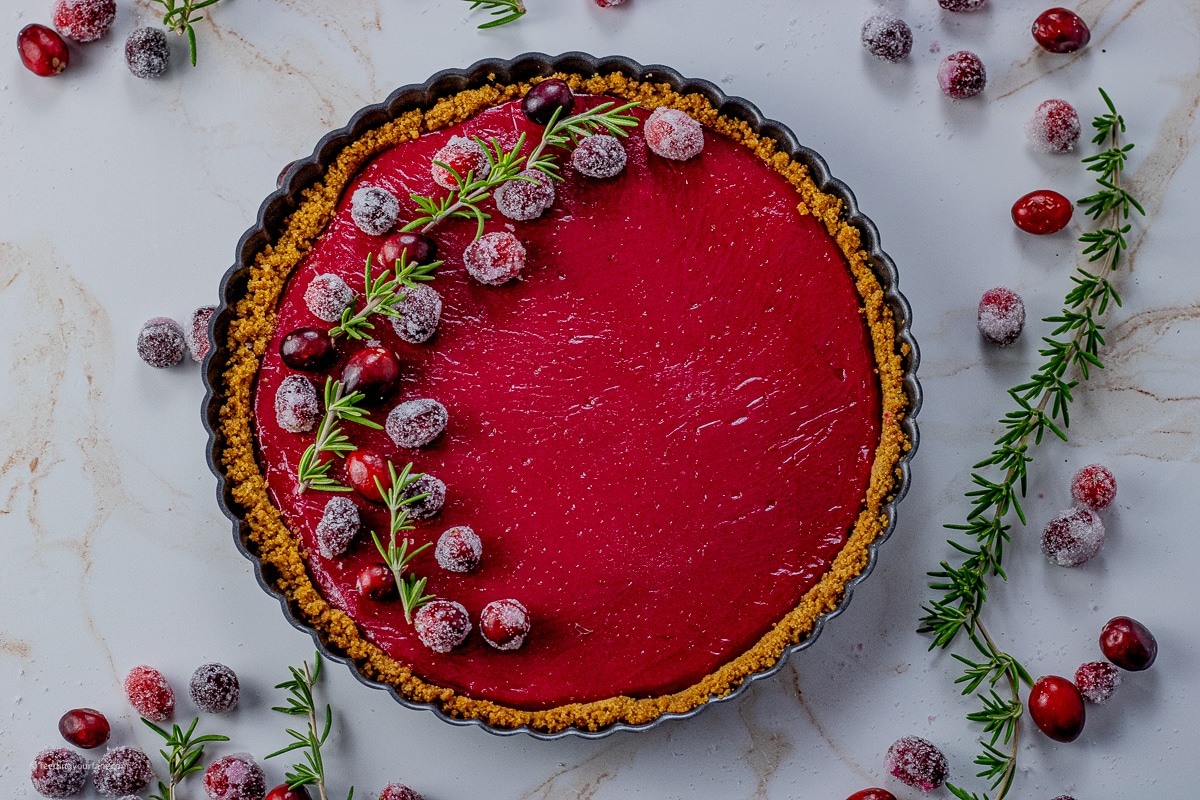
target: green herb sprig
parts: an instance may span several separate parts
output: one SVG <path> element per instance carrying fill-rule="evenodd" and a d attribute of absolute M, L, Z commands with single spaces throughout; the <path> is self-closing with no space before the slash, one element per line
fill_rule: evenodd
<path fill-rule="evenodd" d="M 522 0 L 464 0 L 472 4 L 469 10 L 473 11 L 481 6 L 489 10 L 490 15 L 497 18 L 479 25 L 478 29 L 489 29 L 516 21 L 526 13 L 526 9 Z"/>
<path fill-rule="evenodd" d="M 410 540 L 398 537 L 401 532 L 414 529 L 406 506 L 425 498 L 427 493 L 405 497 L 406 490 L 424 475 L 412 473 L 412 463 L 405 465 L 398 475 L 393 464 L 389 460 L 388 465 L 390 485 L 387 489 L 376 477 L 376 485 L 389 511 L 389 541 L 386 548 L 375 531 L 371 532 L 372 539 L 392 574 L 396 584 L 406 621 L 412 624 L 412 614 L 416 609 L 434 599 L 434 595 L 424 595 L 427 578 L 405 574 L 405 568 L 412 559 L 432 545 L 427 543 L 409 551 Z"/>
<path fill-rule="evenodd" d="M 288 787 L 294 789 L 309 785 L 316 785 L 321 800 L 328 800 L 325 770 L 321 748 L 329 738 L 333 722 L 332 706 L 325 704 L 323 724 L 319 725 L 313 689 L 321 673 L 322 662 L 319 652 L 314 654 L 314 662 L 311 671 L 307 661 L 302 662 L 302 667 L 289 667 L 291 679 L 276 685 L 275 688 L 288 690 L 288 705 L 273 707 L 278 712 L 307 718 L 307 729 L 302 732 L 289 728 L 285 731 L 293 740 L 290 744 L 266 756 L 267 760 L 297 750 L 304 750 L 304 760 L 292 766 L 285 776 Z M 352 800 L 354 791 L 351 786 L 346 800 Z"/>
<path fill-rule="evenodd" d="M 555 180 L 564 180 L 558 173 L 559 166 L 553 156 L 546 152 L 548 147 L 566 148 L 576 145 L 580 139 L 600 131 L 605 131 L 611 135 L 623 137 L 629 136 L 626 128 L 636 127 L 640 122 L 635 116 L 623 113 L 639 105 L 633 102 L 614 108 L 615 102 L 606 102 L 584 112 L 560 119 L 561 109 L 555 109 L 540 141 L 526 160 L 528 168 L 538 170 Z"/>
<path fill-rule="evenodd" d="M 999 648 L 980 619 L 992 578 L 1008 579 L 1002 565 L 1004 546 L 1011 541 L 1011 513 L 1025 526 L 1026 520 L 1020 501 L 1027 493 L 1029 450 L 1049 434 L 1066 441 L 1072 391 L 1096 369 L 1104 368 L 1099 353 L 1105 343 L 1101 319 L 1110 305 L 1121 306 L 1121 299 L 1110 279 L 1127 247 L 1131 209 L 1144 215 L 1144 209 L 1120 183 L 1132 143 L 1120 144 L 1126 125 L 1107 93 L 1099 90 L 1109 113 L 1094 118 L 1095 144 L 1108 146 L 1103 152 L 1082 159 L 1088 170 L 1097 173 L 1098 192 L 1078 201 L 1092 219 L 1103 222 L 1101 227 L 1078 237 L 1095 271 L 1078 268 L 1061 313 L 1043 320 L 1055 326 L 1038 353 L 1046 360 L 1029 380 L 1008 390 L 1016 408 L 999 421 L 1003 431 L 990 455 L 973 466 L 974 471 L 994 467 L 1002 476 L 993 480 L 976 471 L 971 474 L 973 489 L 964 493 L 971 506 L 964 522 L 945 526 L 962 534 L 948 543 L 962 558 L 956 566 L 945 560 L 929 574 L 938 598 L 924 605 L 919 632 L 933 635 L 930 649 L 948 647 L 963 634 L 979 654 L 970 658 L 952 654 L 965 668 L 956 682 L 965 694 L 976 693 L 986 681 L 989 692 L 977 695 L 981 708 L 966 717 L 982 724 L 988 737 L 975 761 L 997 800 L 1007 796 L 1016 774 L 1020 719 L 1024 709 L 1019 693 L 1021 683 L 1032 686 L 1032 677 L 1014 656 Z M 961 800 L 993 800 L 987 793 L 977 794 L 947 783 L 950 792 Z M 996 690 L 1003 684 L 1003 696 Z"/>
<path fill-rule="evenodd" d="M 329 331 L 330 338 L 335 339 L 343 334 L 354 339 L 367 339 L 374 326 L 370 319 L 375 314 L 390 317 L 402 316 L 396 305 L 405 298 L 404 288 L 415 288 L 419 282 L 433 280 L 435 270 L 444 262 L 438 261 L 423 265 L 407 264 L 407 250 L 403 250 L 396 264 L 394 276 L 391 269 L 386 269 L 373 279 L 371 274 L 372 256 L 367 256 L 364 272 L 363 307 L 355 312 L 353 305 L 344 310 L 339 324 Z"/>
<path fill-rule="evenodd" d="M 195 68 L 197 61 L 197 50 L 196 37 L 193 24 L 203 19 L 203 15 L 196 15 L 199 10 L 219 2 L 219 0 L 184 0 L 177 4 L 177 0 L 152 0 L 166 10 L 162 20 L 163 24 L 174 33 L 181 35 L 186 35 L 189 44 L 191 65 Z"/>
<path fill-rule="evenodd" d="M 340 421 L 347 420 L 372 429 L 382 429 L 382 426 L 368 418 L 368 411 L 361 406 L 364 394 L 360 392 L 345 394 L 342 382 L 327 377 L 324 393 L 325 413 L 318 427 L 315 441 L 303 453 L 297 466 L 298 489 L 301 493 L 308 489 L 332 492 L 352 492 L 351 488 L 343 485 L 329 475 L 333 460 L 321 460 L 322 453 L 331 453 L 339 458 L 357 449 L 343 430 Z"/>
<path fill-rule="evenodd" d="M 186 776 L 203 769 L 201 762 L 205 743 L 229 741 L 229 737 L 217 734 L 207 734 L 192 738 L 199 720 L 197 716 L 185 731 L 176 723 L 169 732 L 143 717 L 142 722 L 153 731 L 164 739 L 166 747 L 158 752 L 166 762 L 170 780 L 169 784 L 158 781 L 158 794 L 150 793 L 150 800 L 176 800 L 176 790 Z"/>

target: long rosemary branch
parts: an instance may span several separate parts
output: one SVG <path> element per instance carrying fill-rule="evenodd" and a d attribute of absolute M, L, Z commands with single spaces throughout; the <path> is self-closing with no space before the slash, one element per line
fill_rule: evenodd
<path fill-rule="evenodd" d="M 267 755 L 268 759 L 297 750 L 304 750 L 304 761 L 293 765 L 284 775 L 289 787 L 296 788 L 308 785 L 316 785 L 321 800 L 328 800 L 325 769 L 321 748 L 327 741 L 331 731 L 333 719 L 332 708 L 328 703 L 324 708 L 324 724 L 318 724 L 318 716 L 314 693 L 314 687 L 320 675 L 322 664 L 320 654 L 316 653 L 311 671 L 307 661 L 302 662 L 302 667 L 288 667 L 291 679 L 276 685 L 276 689 L 285 689 L 289 692 L 288 705 L 272 709 L 285 714 L 306 717 L 307 729 L 302 732 L 292 729 L 285 730 L 292 740 L 290 744 Z M 354 791 L 351 786 L 346 800 L 352 800 Z"/>

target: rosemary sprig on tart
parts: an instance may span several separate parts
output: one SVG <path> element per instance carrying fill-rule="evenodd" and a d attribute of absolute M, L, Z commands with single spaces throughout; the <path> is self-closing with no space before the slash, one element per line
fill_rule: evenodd
<path fill-rule="evenodd" d="M 423 474 L 412 474 L 412 462 L 406 464 L 398 474 L 390 460 L 388 466 L 390 486 L 386 489 L 376 477 L 376 485 L 389 511 L 389 541 L 386 548 L 374 530 L 371 535 L 377 549 L 392 573 L 407 622 L 412 623 L 412 614 L 416 609 L 434 599 L 434 595 L 423 594 L 428 579 L 405 574 L 405 568 L 416 556 L 431 546 L 429 542 L 410 551 L 410 540 L 397 535 L 413 528 L 406 506 L 425 498 L 426 494 L 406 496 L 406 492 Z"/>
<path fill-rule="evenodd" d="M 403 250 L 396 264 L 394 275 L 390 268 L 383 271 L 379 276 L 372 278 L 371 271 L 372 256 L 368 254 L 364 270 L 363 307 L 356 312 L 352 305 L 344 309 L 340 323 L 329 331 L 329 338 L 334 339 L 343 334 L 351 338 L 363 340 L 370 338 L 367 333 L 375 328 L 370 319 L 375 314 L 390 317 L 402 316 L 395 305 L 405 298 L 404 288 L 414 288 L 422 281 L 432 281 L 435 277 L 433 273 L 443 262 L 437 261 L 421 265 L 407 263 L 407 250 Z"/>
<path fill-rule="evenodd" d="M 310 488 L 322 491 L 339 492 L 352 492 L 351 488 L 340 483 L 329 475 L 333 460 L 321 460 L 322 453 L 331 453 L 339 457 L 357 449 L 338 423 L 344 419 L 369 428 L 382 429 L 380 425 L 367 417 L 368 411 L 359 404 L 365 399 L 362 392 L 344 393 L 342 382 L 327 377 L 324 393 L 324 403 L 325 413 L 318 427 L 315 441 L 303 453 L 297 467 L 298 490 L 302 492 Z"/>
<path fill-rule="evenodd" d="M 631 102 L 614 108 L 615 103 L 610 101 L 583 112 L 560 119 L 561 109 L 555 109 L 541 140 L 526 159 L 527 168 L 538 170 L 555 180 L 563 180 L 558 173 L 559 166 L 552 155 L 545 152 L 548 147 L 567 148 L 578 143 L 581 138 L 603 131 L 615 136 L 626 137 L 629 133 L 624 129 L 636 127 L 640 122 L 635 116 L 622 113 L 638 106 L 638 102 Z"/>

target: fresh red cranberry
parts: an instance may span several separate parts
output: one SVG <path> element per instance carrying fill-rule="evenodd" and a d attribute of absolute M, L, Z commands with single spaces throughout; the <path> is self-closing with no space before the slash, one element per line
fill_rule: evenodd
<path fill-rule="evenodd" d="M 117 10 L 115 0 L 56 0 L 53 7 L 53 25 L 63 36 L 81 43 L 93 41 L 102 37 L 108 30 L 115 18 Z"/>
<path fill-rule="evenodd" d="M 1062 99 L 1050 99 L 1039 104 L 1031 118 L 1027 121 L 1025 129 L 1028 140 L 1040 151 L 1048 153 L 1066 153 L 1073 149 L 1081 134 L 1081 123 L 1077 112 L 1071 104 Z"/>
<path fill-rule="evenodd" d="M 394 268 L 396 262 L 400 260 L 402 253 L 407 252 L 406 264 L 429 264 L 436 260 L 437 254 L 437 244 L 432 238 L 416 232 L 409 231 L 395 233 L 386 238 L 380 248 L 377 257 L 378 263 L 388 269 Z"/>
<path fill-rule="evenodd" d="M 1120 668 L 1129 671 L 1142 671 L 1152 666 L 1156 658 L 1158 647 L 1155 637 L 1143 624 L 1129 617 L 1121 616 L 1112 619 L 1103 627 L 1099 640 L 1101 649 L 1106 658 Z"/>
<path fill-rule="evenodd" d="M 264 800 L 312 800 L 306 788 L 302 786 L 295 788 L 290 788 L 287 783 L 276 786 L 267 794 Z"/>
<path fill-rule="evenodd" d="M 203 664 L 193 672 L 189 685 L 190 694 L 197 707 L 208 713 L 222 713 L 233 709 L 237 706 L 240 694 L 240 682 L 232 669 L 220 663 Z"/>
<path fill-rule="evenodd" d="M 964 50 L 949 54 L 940 63 L 937 74 L 939 85 L 946 96 L 957 99 L 970 98 L 982 92 L 986 85 L 986 70 L 980 58 L 972 52 Z"/>
<path fill-rule="evenodd" d="M 859 791 L 848 797 L 847 800 L 897 800 L 894 794 L 884 789 L 878 788 L 871 788 Z"/>
<path fill-rule="evenodd" d="M 54 76 L 66 69 L 69 63 L 69 50 L 63 38 L 55 31 L 43 25 L 37 24 L 30 24 L 21 29 L 18 35 L 17 46 L 22 62 L 27 69 L 39 76 Z"/>
<path fill-rule="evenodd" d="M 278 189 L 283 189 L 284 181 L 288 173 L 297 162 L 294 160 L 285 165 L 278 174 L 276 184 Z"/>
<path fill-rule="evenodd" d="M 295 330 L 286 335 L 280 343 L 280 355 L 285 364 L 294 369 L 311 372 L 324 370 L 336 362 L 337 354 L 334 344 L 327 331 L 314 327 L 304 327 Z"/>
<path fill-rule="evenodd" d="M 78 708 L 67 711 L 60 719 L 58 726 L 61 734 L 68 742 L 80 748 L 90 749 L 103 745 L 110 737 L 110 725 L 104 715 L 95 709 L 87 708 Z"/>
<path fill-rule="evenodd" d="M 130 703 L 139 715 L 154 722 L 166 721 L 174 711 L 175 697 L 173 690 L 161 672 L 149 666 L 141 665 L 131 669 L 124 681 L 123 688 Z"/>
<path fill-rule="evenodd" d="M 1091 464 L 1079 470 L 1074 476 L 1071 482 L 1071 493 L 1076 502 L 1098 510 L 1107 508 L 1115 498 L 1116 488 L 1115 478 L 1109 469 L 1099 464 Z"/>
<path fill-rule="evenodd" d="M 148 79 L 160 77 L 166 72 L 169 62 L 170 50 L 166 35 L 161 28 L 143 27 L 133 30 L 126 41 L 124 50 L 127 65 L 132 75 L 139 78 Z"/>
<path fill-rule="evenodd" d="M 1102 520 L 1089 508 L 1080 506 L 1058 513 L 1044 528 L 1041 539 L 1042 550 L 1047 559 L 1058 566 L 1067 567 L 1079 566 L 1097 555 L 1104 545 L 1105 531 Z"/>
<path fill-rule="evenodd" d="M 913 40 L 912 30 L 908 24 L 887 9 L 878 9 L 866 18 L 860 32 L 861 42 L 866 50 L 879 59 L 891 62 L 897 62 L 908 56 L 911 51 Z"/>
<path fill-rule="evenodd" d="M 482 180 L 490 174 L 489 157 L 483 146 L 476 141 L 462 136 L 453 136 L 433 157 L 435 163 L 431 165 L 431 175 L 436 184 L 447 189 L 457 188 L 459 180 L 466 180 L 469 174 L 475 180 Z"/>
<path fill-rule="evenodd" d="M 120 797 L 137 794 L 148 786 L 154 775 L 149 757 L 141 750 L 128 746 L 121 746 L 109 750 L 95 765 L 92 776 L 93 784 L 100 793 L 110 797 Z"/>
<path fill-rule="evenodd" d="M 526 251 L 524 246 L 513 234 L 506 231 L 498 231 L 485 234 L 468 245 L 463 251 L 463 263 L 469 275 L 481 283 L 488 285 L 500 285 L 517 277 L 526 264 Z"/>
<path fill-rule="evenodd" d="M 528 611 L 522 603 L 510 598 L 490 602 L 482 611 L 480 617 L 480 632 L 486 642 L 497 650 L 510 651 L 518 649 L 524 644 L 531 627 Z"/>
<path fill-rule="evenodd" d="M 204 774 L 204 784 L 206 793 L 211 800 L 262 800 L 266 793 L 264 772 L 249 754 L 238 753 L 225 756 L 214 761 L 209 765 Z"/>
<path fill-rule="evenodd" d="M 656 154 L 670 160 L 683 161 L 698 156 L 704 148 L 704 137 L 702 124 L 681 110 L 665 107 L 659 107 L 654 110 L 643 125 L 643 132 L 647 146 Z"/>
<path fill-rule="evenodd" d="M 31 766 L 30 776 L 33 787 L 41 795 L 48 798 L 65 798 L 79 793 L 85 784 L 89 769 L 86 759 L 79 754 L 66 748 L 44 749 L 36 755 Z"/>
<path fill-rule="evenodd" d="M 345 393 L 361 392 L 364 396 L 364 401 L 369 404 L 376 404 L 384 401 L 394 393 L 400 381 L 401 369 L 399 361 L 391 351 L 383 347 L 375 346 L 363 348 L 350 357 L 342 371 L 342 384 Z"/>
<path fill-rule="evenodd" d="M 383 601 L 393 599 L 396 595 L 396 585 L 394 577 L 390 569 L 384 563 L 374 563 L 361 568 L 357 578 L 356 587 L 360 596 L 373 601 Z"/>
<path fill-rule="evenodd" d="M 1037 727 L 1050 738 L 1060 742 L 1072 742 L 1081 734 L 1085 723 L 1086 713 L 1082 696 L 1074 684 L 1065 678 L 1051 675 L 1038 679 L 1030 693 L 1027 704 L 1030 715 Z"/>
<path fill-rule="evenodd" d="M 1088 44 L 1090 40 L 1090 30 L 1084 21 L 1074 12 L 1065 8 L 1058 7 L 1049 9 L 1038 16 L 1032 26 L 1032 35 L 1042 48 L 1052 53 L 1069 53 L 1077 51 Z"/>
<path fill-rule="evenodd" d="M 1036 235 L 1046 235 L 1055 233 L 1066 227 L 1073 215 L 1073 205 L 1069 199 L 1057 192 L 1050 190 L 1036 190 L 1019 198 L 1012 206 L 1011 215 L 1016 226 L 1025 232 Z"/>
<path fill-rule="evenodd" d="M 422 800 L 422 797 L 412 789 L 405 785 L 400 783 L 391 783 L 382 790 L 379 796 L 379 800 Z"/>
<path fill-rule="evenodd" d="M 1003 347 L 1012 344 L 1022 332 L 1025 321 L 1025 308 L 1021 297 L 1013 291 L 1003 287 L 997 287 L 985 291 L 978 306 L 977 325 L 982 335 L 991 343 Z"/>
<path fill-rule="evenodd" d="M 538 125 L 548 125 L 555 111 L 558 110 L 560 119 L 570 115 L 574 106 L 574 95 L 566 81 L 559 79 L 548 79 L 537 84 L 528 91 L 522 101 L 522 110 L 527 119 Z"/>
<path fill-rule="evenodd" d="M 937 788 L 943 784 L 946 778 L 948 769 L 945 757 L 934 744 L 920 737 L 910 735 L 900 738 L 890 746 L 886 754 L 884 765 L 889 773 L 907 785 L 919 788 L 927 792 Z"/>
<path fill-rule="evenodd" d="M 1122 680 L 1120 672 L 1112 663 L 1101 661 L 1083 663 L 1075 672 L 1075 683 L 1081 694 L 1086 700 L 1099 704 L 1106 703 Z"/>
<path fill-rule="evenodd" d="M 435 549 L 435 558 L 442 568 L 454 573 L 468 573 L 477 568 L 481 559 L 483 548 L 481 539 L 470 526 L 461 525 L 448 528 L 438 539 Z"/>
<path fill-rule="evenodd" d="M 389 487 L 390 479 L 387 460 L 370 450 L 356 450 L 346 456 L 344 467 L 348 483 L 365 498 L 373 502 L 380 503 L 385 502 L 378 486 L 382 485 L 385 490 Z"/>
<path fill-rule="evenodd" d="M 437 653 L 448 653 L 465 640 L 471 629 L 470 619 L 464 607 L 457 602 L 441 599 L 435 599 L 418 609 L 413 619 L 414 628 L 420 641 L 427 647 Z"/>

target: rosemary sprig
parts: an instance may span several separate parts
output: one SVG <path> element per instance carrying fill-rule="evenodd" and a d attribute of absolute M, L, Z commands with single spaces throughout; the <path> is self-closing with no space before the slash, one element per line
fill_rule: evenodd
<path fill-rule="evenodd" d="M 318 427 L 315 441 L 303 453 L 297 466 L 298 490 L 302 492 L 310 488 L 321 491 L 338 492 L 349 492 L 354 490 L 341 484 L 328 474 L 333 461 L 320 459 L 321 453 L 331 453 L 339 457 L 357 449 L 343 430 L 340 421 L 347 420 L 369 428 L 382 430 L 382 426 L 367 417 L 368 411 L 359 405 L 365 396 L 359 391 L 344 395 L 342 382 L 327 377 L 324 393 L 325 413 Z"/>
<path fill-rule="evenodd" d="M 199 10 L 219 2 L 219 0 L 184 0 L 179 4 L 174 0 L 152 0 L 166 10 L 162 20 L 163 24 L 174 33 L 187 36 L 189 44 L 191 65 L 195 68 L 197 61 L 197 51 L 196 38 L 193 24 L 205 18 L 195 14 Z"/>
<path fill-rule="evenodd" d="M 375 531 L 371 532 L 372 539 L 392 574 L 396 584 L 406 621 L 412 623 L 412 614 L 416 609 L 434 599 L 434 595 L 424 595 L 427 578 L 418 578 L 414 575 L 405 576 L 405 568 L 410 561 L 431 545 L 427 543 L 409 551 L 410 539 L 397 537 L 401 532 L 414 529 L 405 506 L 425 498 L 428 494 L 419 494 L 409 497 L 405 497 L 405 491 L 423 475 L 412 473 L 412 463 L 405 465 L 398 475 L 393 464 L 389 460 L 388 465 L 390 485 L 386 490 L 377 477 L 376 484 L 389 510 L 389 544 L 385 547 Z"/>
<path fill-rule="evenodd" d="M 527 168 L 539 170 L 554 180 L 564 180 L 558 173 L 559 166 L 552 155 L 545 151 L 550 147 L 565 148 L 576 145 L 581 138 L 603 130 L 614 136 L 626 137 L 628 133 L 625 128 L 636 127 L 639 123 L 637 118 L 624 112 L 638 106 L 636 101 L 614 108 L 614 102 L 606 102 L 593 108 L 575 115 L 560 119 L 561 109 L 556 109 L 547 125 L 541 140 L 526 159 Z"/>
<path fill-rule="evenodd" d="M 229 737 L 217 734 L 207 734 L 192 738 L 199 720 L 197 716 L 185 731 L 176 723 L 169 733 L 143 717 L 142 722 L 165 740 L 166 747 L 158 752 L 166 761 L 171 783 L 158 782 L 158 794 L 149 794 L 150 800 L 176 800 L 176 790 L 186 776 L 204 768 L 199 759 L 203 758 L 204 744 L 211 742 L 229 741 Z"/>
<path fill-rule="evenodd" d="M 343 334 L 355 339 L 367 339 L 369 331 L 373 330 L 374 326 L 370 319 L 375 314 L 391 317 L 399 317 L 400 313 L 394 306 L 405 298 L 404 288 L 415 288 L 420 281 L 430 281 L 434 279 L 433 272 L 444 262 L 438 261 L 425 265 L 407 264 L 407 249 L 396 263 L 394 276 L 391 269 L 386 269 L 378 276 L 372 279 L 371 270 L 372 255 L 367 256 L 364 272 L 363 307 L 356 312 L 352 306 L 345 308 L 340 323 L 329 331 L 330 338 L 334 339 Z"/>
<path fill-rule="evenodd" d="M 974 471 L 994 467 L 1002 473 L 998 481 L 973 471 L 970 478 L 975 488 L 964 493 L 971 506 L 964 522 L 945 526 L 962 534 L 948 544 L 963 557 L 956 567 L 945 560 L 930 574 L 932 588 L 941 596 L 923 606 L 919 632 L 933 634 L 930 649 L 947 647 L 964 634 L 982 657 L 981 661 L 953 655 L 965 668 L 957 682 L 966 694 L 974 693 L 987 681 L 988 694 L 977 694 L 981 707 L 967 717 L 982 724 L 989 737 L 975 761 L 997 800 L 1007 796 L 1015 777 L 1022 704 L 1019 696 L 1020 683 L 1034 683 L 1026 668 L 993 641 L 980 617 L 992 578 L 1008 579 L 1002 566 L 1004 545 L 1011 541 L 1010 513 L 1023 525 L 1027 523 L 1020 501 L 1027 493 L 1029 450 L 1049 434 L 1066 441 L 1072 390 L 1095 369 L 1104 368 L 1099 353 L 1104 341 L 1101 319 L 1111 304 L 1120 306 L 1122 300 L 1110 279 L 1126 249 L 1130 211 L 1146 212 L 1120 182 L 1132 144 L 1120 144 L 1126 125 L 1106 92 L 1099 90 L 1109 113 L 1094 118 L 1095 144 L 1108 146 L 1103 152 L 1082 159 L 1088 170 L 1097 173 L 1098 192 L 1080 200 L 1086 214 L 1103 225 L 1078 237 L 1095 271 L 1078 268 L 1060 314 L 1044 319 L 1055 326 L 1039 353 L 1046 361 L 1027 381 L 1008 390 L 1016 408 L 999 421 L 1003 431 L 989 456 L 973 466 Z M 947 783 L 952 794 L 962 800 L 991 800 L 988 794 L 977 794 Z M 1003 684 L 1005 697 L 995 688 Z M 1002 741 L 1007 750 L 996 747 Z"/>
<path fill-rule="evenodd" d="M 285 689 L 289 692 L 288 705 L 273 707 L 276 712 L 307 717 L 307 729 L 303 732 L 288 728 L 286 732 L 293 740 L 290 744 L 266 756 L 268 759 L 297 750 L 305 750 L 303 762 L 292 765 L 291 770 L 285 773 L 286 783 L 293 789 L 308 785 L 316 785 L 321 800 L 328 800 L 325 771 L 321 748 L 328 739 L 333 721 L 333 714 L 330 704 L 325 705 L 323 725 L 318 726 L 317 711 L 313 690 L 321 671 L 322 661 L 319 652 L 314 654 L 314 662 L 311 671 L 307 661 L 302 662 L 302 667 L 289 667 L 292 678 L 276 685 L 276 689 Z M 354 791 L 351 786 L 346 800 L 352 800 Z"/>
<path fill-rule="evenodd" d="M 469 10 L 473 11 L 481 6 L 490 10 L 491 16 L 499 18 L 479 25 L 478 29 L 488 29 L 500 26 L 515 21 L 526 13 L 526 9 L 522 0 L 464 0 L 472 4 Z"/>

